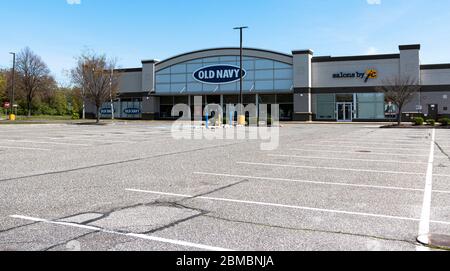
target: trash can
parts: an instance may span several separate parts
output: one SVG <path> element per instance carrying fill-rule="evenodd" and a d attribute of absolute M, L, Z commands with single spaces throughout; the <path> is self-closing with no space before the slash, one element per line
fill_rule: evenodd
<path fill-rule="evenodd" d="M 16 119 L 16 115 L 14 114 L 10 114 L 9 117 L 10 122 L 11 121 L 15 121 Z"/>

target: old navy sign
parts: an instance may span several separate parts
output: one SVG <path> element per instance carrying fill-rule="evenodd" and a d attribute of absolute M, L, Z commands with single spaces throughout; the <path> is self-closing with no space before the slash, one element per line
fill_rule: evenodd
<path fill-rule="evenodd" d="M 141 113 L 141 110 L 137 108 L 127 108 L 123 110 L 124 113 L 130 115 L 137 115 Z"/>
<path fill-rule="evenodd" d="M 204 67 L 199 69 L 193 73 L 193 78 L 198 81 L 202 83 L 211 84 L 225 84 L 235 82 L 240 80 L 240 67 L 232 65 L 225 65 L 216 65 Z M 245 77 L 246 72 L 243 68 L 242 73 L 242 77 Z"/>

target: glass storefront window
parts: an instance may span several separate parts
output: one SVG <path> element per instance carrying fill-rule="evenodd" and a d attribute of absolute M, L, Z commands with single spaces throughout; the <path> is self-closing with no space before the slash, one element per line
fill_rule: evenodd
<path fill-rule="evenodd" d="M 288 64 L 275 61 L 274 66 L 275 69 L 292 69 L 292 66 Z"/>
<path fill-rule="evenodd" d="M 173 100 L 173 96 L 161 96 L 160 99 L 160 104 L 163 105 L 173 105 L 174 101 Z"/>
<path fill-rule="evenodd" d="M 230 83 L 232 84 L 228 84 L 220 85 L 220 90 L 223 91 L 237 91 L 239 87 L 238 84 L 239 83 Z M 216 85 L 215 87 L 217 87 Z"/>
<path fill-rule="evenodd" d="M 279 116 L 280 120 L 292 120 L 293 118 L 293 104 L 280 104 L 280 112 Z"/>
<path fill-rule="evenodd" d="M 316 97 L 316 118 L 320 120 L 329 120 L 336 119 L 336 99 L 335 94 L 318 94 Z"/>
<path fill-rule="evenodd" d="M 233 82 L 228 84 L 214 85 L 200 83 L 193 78 L 193 73 L 197 70 L 206 66 L 223 64 L 234 65 L 238 66 L 239 57 L 235 56 L 222 56 L 203 58 L 193 60 L 175 65 L 156 72 L 156 90 L 156 94 L 164 95 L 171 94 L 175 95 L 182 94 L 198 94 L 202 91 L 204 94 L 213 93 L 222 94 L 235 93 L 239 93 L 239 82 Z M 252 57 L 244 57 L 244 68 L 247 73 L 244 79 L 244 84 L 243 91 L 249 93 L 291 92 L 293 83 L 293 74 L 292 65 L 267 59 Z"/>
<path fill-rule="evenodd" d="M 262 70 L 267 69 L 274 69 L 274 61 L 270 60 L 262 59 L 257 59 L 255 62 L 255 69 L 259 70 L 262 69 Z"/>
<path fill-rule="evenodd" d="M 244 104 L 256 104 L 256 95 L 244 95 Z"/>
<path fill-rule="evenodd" d="M 277 103 L 280 104 L 293 104 L 293 95 L 289 94 L 285 94 L 287 95 L 277 95 Z"/>
<path fill-rule="evenodd" d="M 179 65 L 175 65 L 171 67 L 171 72 L 172 74 L 181 73 L 186 73 L 186 64 L 177 64 Z"/>
<path fill-rule="evenodd" d="M 198 64 L 188 64 L 187 67 L 187 71 L 188 73 L 192 73 L 196 71 L 201 68 L 202 68 L 203 65 L 200 63 Z"/>
<path fill-rule="evenodd" d="M 292 81 L 288 80 L 276 80 L 274 86 L 275 90 L 280 90 L 291 91 L 292 86 Z"/>
<path fill-rule="evenodd" d="M 186 91 L 186 85 L 184 84 L 171 84 L 171 91 L 176 94 L 179 93 L 181 94 L 182 91 Z"/>
<path fill-rule="evenodd" d="M 275 70 L 275 79 L 289 79 L 293 77 L 293 70 L 291 69 L 277 69 L 279 70 Z"/>
<path fill-rule="evenodd" d="M 272 81 L 257 81 L 256 80 L 255 85 L 256 90 L 261 91 L 273 91 L 274 87 L 274 82 Z"/>
<path fill-rule="evenodd" d="M 171 77 L 171 83 L 182 83 L 186 82 L 186 74 L 173 74 Z"/>
<path fill-rule="evenodd" d="M 205 58 L 203 59 L 203 63 L 219 63 L 220 61 L 219 57 L 208 57 L 210 58 Z"/>
<path fill-rule="evenodd" d="M 170 83 L 171 79 L 169 74 L 166 75 L 162 74 L 161 75 L 157 75 L 156 78 L 156 79 L 158 83 Z"/>
<path fill-rule="evenodd" d="M 223 99 L 224 101 L 224 105 L 231 104 L 237 104 L 239 99 L 239 96 L 237 95 L 224 95 Z"/>
<path fill-rule="evenodd" d="M 258 80 L 264 80 L 273 79 L 274 77 L 274 71 L 272 70 L 257 70 L 255 73 L 255 79 Z"/>
<path fill-rule="evenodd" d="M 171 67 L 164 69 L 157 72 L 157 74 L 170 74 L 171 73 L 170 68 Z"/>
<path fill-rule="evenodd" d="M 274 95 L 259 95 L 259 103 L 262 104 L 275 104 L 276 102 L 276 95 L 272 94 Z"/>
<path fill-rule="evenodd" d="M 238 57 L 234 56 L 223 56 L 219 58 L 219 61 L 222 62 L 235 62 L 235 64 L 238 60 Z"/>
<path fill-rule="evenodd" d="M 159 92 L 166 93 L 170 92 L 171 86 L 172 85 L 168 84 L 158 83 L 157 85 L 156 83 L 156 88 Z"/>
<path fill-rule="evenodd" d="M 349 103 L 353 102 L 354 98 L 354 95 L 352 94 L 336 94 L 336 102 L 351 102 Z"/>
<path fill-rule="evenodd" d="M 197 93 L 202 91 L 202 84 L 200 83 L 188 83 L 187 87 L 187 91 Z"/>
<path fill-rule="evenodd" d="M 356 118 L 361 119 L 385 119 L 385 108 L 384 93 L 361 93 L 356 95 L 357 99 L 356 104 L 357 111 L 356 114 Z"/>
<path fill-rule="evenodd" d="M 207 99 L 207 103 L 210 104 L 216 104 L 220 105 L 220 95 L 209 95 L 205 98 Z"/>
<path fill-rule="evenodd" d="M 175 96 L 174 100 L 174 104 L 188 104 L 189 102 L 188 96 Z"/>

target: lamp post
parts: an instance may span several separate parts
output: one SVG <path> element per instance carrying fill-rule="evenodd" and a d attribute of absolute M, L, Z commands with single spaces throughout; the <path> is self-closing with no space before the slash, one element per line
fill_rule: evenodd
<path fill-rule="evenodd" d="M 85 98 L 85 94 L 86 88 L 85 90 L 86 82 L 86 74 L 87 68 L 88 68 L 86 63 L 84 63 L 82 67 L 82 87 L 81 91 L 82 101 L 82 119 L 85 120 L 86 118 L 86 107 Z"/>
<path fill-rule="evenodd" d="M 249 28 L 246 26 L 243 26 L 239 27 L 235 27 L 234 30 L 239 30 L 240 32 L 240 85 L 239 104 L 241 105 L 238 114 L 238 124 L 240 125 L 244 125 L 245 123 L 245 117 L 242 112 L 243 108 L 243 75 L 244 77 L 243 70 L 243 30 Z"/>
<path fill-rule="evenodd" d="M 113 81 L 114 69 L 112 68 L 111 67 L 110 83 L 110 101 L 111 115 L 112 115 L 111 119 L 114 120 L 114 107 L 112 93 L 112 87 Z"/>
<path fill-rule="evenodd" d="M 15 108 L 14 107 L 15 103 L 15 71 L 16 57 L 16 53 L 12 52 L 9 53 L 13 56 L 13 60 L 12 77 L 12 91 L 11 104 L 11 108 Z M 11 110 L 11 112 L 13 112 L 12 109 Z"/>

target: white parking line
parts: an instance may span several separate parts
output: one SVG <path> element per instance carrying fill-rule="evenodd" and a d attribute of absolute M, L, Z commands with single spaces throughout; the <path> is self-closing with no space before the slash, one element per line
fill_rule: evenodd
<path fill-rule="evenodd" d="M 450 178 L 450 175 L 440 174 L 433 174 L 434 177 L 441 177 Z"/>
<path fill-rule="evenodd" d="M 68 143 L 56 142 L 44 142 L 40 141 L 24 140 L 4 140 L 4 141 L 16 143 L 23 143 L 40 144 L 45 144 L 45 145 L 49 144 L 54 145 L 64 145 L 79 146 L 83 146 L 88 147 L 86 146 L 91 146 L 93 145 L 83 144 Z"/>
<path fill-rule="evenodd" d="M 358 172 L 379 173 L 392 174 L 409 175 L 424 175 L 423 173 L 409 172 L 390 171 L 374 170 L 363 169 L 345 168 L 326 167 L 310 166 L 291 165 L 287 164 L 276 164 L 264 163 L 244 162 L 236 162 L 237 164 L 250 165 L 258 166 L 262 166 L 269 167 L 267 166 L 278 167 L 303 168 L 308 169 L 320 169 L 327 170 L 348 171 Z"/>
<path fill-rule="evenodd" d="M 371 213 L 357 212 L 337 210 L 318 208 L 309 207 L 292 205 L 288 205 L 271 203 L 240 200 L 230 199 L 225 198 L 209 197 L 201 196 L 197 197 L 189 195 L 162 192 L 145 190 L 135 189 L 125 189 L 126 191 L 133 192 L 152 194 L 156 195 L 177 197 L 184 198 L 190 198 L 194 200 L 207 200 L 216 201 L 237 203 L 254 205 L 276 207 L 302 210 L 320 212 L 330 213 L 351 215 L 368 217 L 372 217 L 390 219 L 412 221 L 416 222 L 421 220 L 420 219 L 414 218 L 396 216 L 376 214 Z M 450 222 L 440 221 L 429 221 L 432 223 L 439 224 L 450 225 Z"/>
<path fill-rule="evenodd" d="M 91 141 L 95 142 L 112 143 L 128 143 L 131 141 L 127 141 L 113 140 L 105 139 L 97 138 L 99 139 L 90 138 L 82 137 L 84 138 L 78 137 L 66 137 L 60 138 L 56 137 L 40 137 L 38 138 L 43 138 L 53 140 L 61 141 L 65 140 L 70 141 Z"/>
<path fill-rule="evenodd" d="M 291 182 L 298 183 L 316 184 L 320 185 L 343 186 L 365 188 L 381 189 L 392 190 L 400 190 L 418 192 L 424 192 L 424 190 L 422 189 L 407 188 L 403 187 L 389 186 L 364 185 L 360 184 L 340 183 L 332 182 L 328 182 L 312 181 L 291 179 L 283 178 L 263 177 L 240 175 L 236 175 L 215 173 L 199 172 L 195 172 L 192 174 L 200 175 L 222 177 L 237 178 L 258 180 L 277 181 Z M 450 191 L 437 190 L 433 190 L 434 193 L 450 194 Z"/>
<path fill-rule="evenodd" d="M 368 149 L 367 148 L 382 150 L 396 150 L 407 151 L 412 150 L 416 151 L 427 150 L 429 149 L 422 148 L 412 147 L 414 148 L 409 147 L 403 148 L 391 148 L 379 147 L 375 147 L 364 145 L 365 146 L 349 145 L 335 145 L 315 144 L 303 144 L 303 146 L 317 147 L 321 147 L 342 148 L 349 148 L 353 149 L 362 148 Z"/>
<path fill-rule="evenodd" d="M 427 171 L 426 176 L 426 180 L 424 192 L 424 197 L 421 218 L 419 226 L 419 231 L 418 235 L 420 236 L 424 235 L 428 235 L 430 230 L 430 214 L 431 210 L 432 190 L 433 167 L 434 163 L 435 138 L 435 128 L 432 131 L 432 137 Z M 420 246 L 418 250 L 424 250 Z"/>
<path fill-rule="evenodd" d="M 371 145 L 390 146 L 408 146 L 415 149 L 420 143 L 405 143 L 393 142 L 389 143 L 389 141 L 384 141 L 382 142 L 370 140 L 364 141 L 342 141 L 338 140 L 334 141 L 328 141 L 324 140 L 322 141 L 314 142 L 317 143 L 334 143 L 341 144 L 339 143 L 345 144 L 349 144 L 364 143 L 364 145 Z M 422 142 L 423 144 L 427 144 L 429 142 Z"/>
<path fill-rule="evenodd" d="M 319 159 L 328 160 L 353 161 L 372 162 L 389 163 L 410 164 L 428 164 L 425 162 L 413 162 L 394 160 L 387 160 L 367 159 L 358 159 L 346 158 L 338 157 L 340 158 L 326 157 L 316 157 L 308 156 L 288 155 L 278 155 L 270 154 L 267 156 L 272 157 L 282 157 L 291 158 L 312 159 Z"/>
<path fill-rule="evenodd" d="M 0 148 L 11 149 L 29 150 L 33 150 L 46 151 L 52 151 L 49 149 L 37 148 L 27 147 L 29 148 L 25 147 L 20 147 L 4 146 L 0 146 Z"/>
<path fill-rule="evenodd" d="M 300 149 L 297 148 L 293 149 L 289 149 L 295 151 L 309 152 L 313 152 L 332 153 L 341 153 L 357 155 L 357 154 L 366 155 L 378 155 L 393 156 L 412 157 L 428 157 L 428 155 L 408 154 L 388 153 L 368 152 L 348 151 L 342 151 L 326 150 L 306 149 Z M 367 148 L 361 148 L 363 150 Z M 445 156 L 440 156 L 443 157 Z"/>
<path fill-rule="evenodd" d="M 141 234 L 131 233 L 126 233 L 103 229 L 97 227 L 78 224 L 67 222 L 61 222 L 53 221 L 45 219 L 31 217 L 18 215 L 12 215 L 11 218 L 19 219 L 36 222 L 72 227 L 79 228 L 105 233 L 118 235 L 131 237 L 148 240 L 164 243 L 167 243 L 181 246 L 188 247 L 196 248 L 211 251 L 233 251 L 228 249 L 200 244 L 183 241 L 163 238 Z"/>

